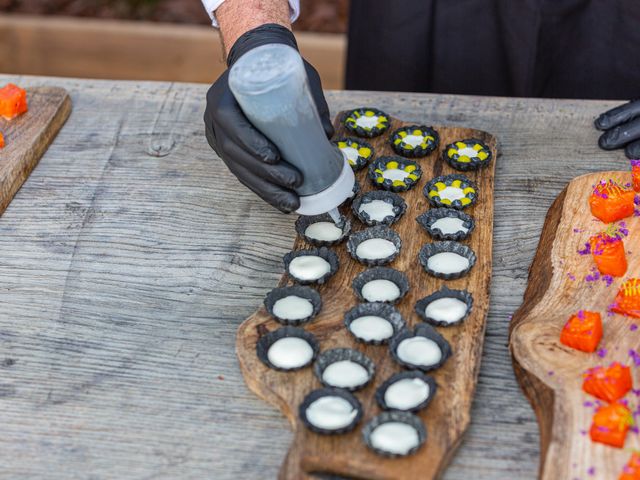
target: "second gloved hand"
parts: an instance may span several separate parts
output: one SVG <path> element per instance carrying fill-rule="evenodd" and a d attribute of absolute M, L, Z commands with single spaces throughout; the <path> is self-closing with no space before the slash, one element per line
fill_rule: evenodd
<path fill-rule="evenodd" d="M 294 167 L 282 159 L 276 146 L 251 124 L 242 111 L 228 85 L 229 69 L 216 80 L 207 93 L 207 104 L 204 117 L 206 136 L 209 143 L 238 180 L 267 202 L 283 212 L 288 213 L 296 210 L 299 206 L 299 198 L 293 189 L 301 185 L 303 180 L 301 173 Z M 236 41 L 229 54 L 227 63 L 230 68 L 237 59 L 250 50 L 259 46 L 272 43 L 286 44 L 297 49 L 296 41 L 291 31 L 279 25 L 267 24 L 247 32 Z M 314 99 L 325 131 L 328 137 L 333 136 L 333 131 L 328 106 L 324 97 L 320 79 L 316 70 L 305 61 L 305 65 L 311 93 Z"/>
<path fill-rule="evenodd" d="M 640 99 L 614 108 L 600 115 L 595 121 L 595 126 L 600 130 L 604 130 L 598 141 L 600 147 L 604 149 L 609 150 L 625 147 L 625 153 L 628 158 L 633 159 L 640 159 Z"/>

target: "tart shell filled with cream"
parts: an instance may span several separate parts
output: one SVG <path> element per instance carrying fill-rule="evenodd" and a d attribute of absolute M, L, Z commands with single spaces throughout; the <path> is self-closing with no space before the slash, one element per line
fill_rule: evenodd
<path fill-rule="evenodd" d="M 474 138 L 456 141 L 446 146 L 443 151 L 443 158 L 451 167 L 457 170 L 464 171 L 476 170 L 489 164 L 492 157 L 492 152 L 486 144 Z"/>
<path fill-rule="evenodd" d="M 478 187 L 469 179 L 465 175 L 456 174 L 437 177 L 428 182 L 425 186 L 423 192 L 433 207 L 446 207 L 458 209 L 464 209 L 476 203 L 478 196 Z"/>
<path fill-rule="evenodd" d="M 414 125 L 413 126 L 403 127 L 394 131 L 391 137 L 391 144 L 395 152 L 402 156 L 412 158 L 423 157 L 429 154 L 437 148 L 439 144 L 439 135 L 432 127 Z"/>
<path fill-rule="evenodd" d="M 386 131 L 389 127 L 389 116 L 383 111 L 373 108 L 363 107 L 347 112 L 344 118 L 343 122 L 347 130 L 360 137 L 372 138 L 380 135 Z"/>

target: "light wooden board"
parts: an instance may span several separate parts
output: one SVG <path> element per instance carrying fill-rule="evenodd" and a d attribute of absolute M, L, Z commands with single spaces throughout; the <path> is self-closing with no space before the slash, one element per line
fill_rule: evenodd
<path fill-rule="evenodd" d="M 588 281 L 584 278 L 592 272 L 594 265 L 591 255 L 580 255 L 576 252 L 588 241 L 589 237 L 603 230 L 607 226 L 591 216 L 587 201 L 594 185 L 599 181 L 612 178 L 625 183 L 630 181 L 630 172 L 601 172 L 575 178 L 558 197 L 549 210 L 536 255 L 530 270 L 529 281 L 523 304 L 514 316 L 511 326 L 510 347 L 518 380 L 536 411 L 541 431 L 541 449 L 540 478 L 547 480 L 581 478 L 592 468 L 596 479 L 616 479 L 630 456 L 629 451 L 640 449 L 640 437 L 631 431 L 627 436 L 624 450 L 592 442 L 588 434 L 595 406 L 584 403 L 596 400 L 582 391 L 582 373 L 589 368 L 615 361 L 634 366 L 628 352 L 640 347 L 640 333 L 629 329 L 639 321 L 620 315 L 607 316 L 607 308 L 613 301 L 624 278 L 640 277 L 640 217 L 631 217 L 625 220 L 631 232 L 625 242 L 629 267 L 626 277 L 615 279 L 609 287 L 603 280 Z M 603 358 L 596 353 L 588 354 L 564 346 L 559 342 L 560 331 L 569 317 L 580 309 L 602 312 L 604 334 L 599 346 Z M 635 389 L 640 385 L 640 371 L 632 367 Z M 628 399 L 635 409 L 638 399 L 629 393 Z"/>
<path fill-rule="evenodd" d="M 36 165 L 67 119 L 71 111 L 71 101 L 65 89 L 47 86 L 27 88 L 27 99 L 29 110 L 25 113 L 9 121 L 0 117 L 0 130 L 5 138 L 5 147 L 0 150 L 0 216 Z"/>
<path fill-rule="evenodd" d="M 399 459 L 385 459 L 371 452 L 362 441 L 361 426 L 381 411 L 374 400 L 375 389 L 394 373 L 403 370 L 392 360 L 387 346 L 368 346 L 356 342 L 343 326 L 344 313 L 358 303 L 350 284 L 354 277 L 366 269 L 346 252 L 346 241 L 334 248 L 340 260 L 340 269 L 327 284 L 318 287 L 323 299 L 323 310 L 306 328 L 319 339 L 321 351 L 339 347 L 357 348 L 371 358 L 376 364 L 376 375 L 373 382 L 356 395 L 364 406 L 363 422 L 349 434 L 330 437 L 313 433 L 304 428 L 298 417 L 298 407 L 305 395 L 321 386 L 310 367 L 294 373 L 279 372 L 270 369 L 260 362 L 256 355 L 256 342 L 264 334 L 280 326 L 263 307 L 243 323 L 238 330 L 237 351 L 242 371 L 248 386 L 261 397 L 280 408 L 293 425 L 295 437 L 279 476 L 283 479 L 302 479 L 307 475 L 320 473 L 346 476 L 351 478 L 390 479 L 437 478 L 450 460 L 469 422 L 469 413 L 479 369 L 488 307 L 492 260 L 493 214 L 493 191 L 495 164 L 497 153 L 496 139 L 488 133 L 465 128 L 436 126 L 441 142 L 439 148 L 427 157 L 418 160 L 423 171 L 421 179 L 412 190 L 400 194 L 408 205 L 405 215 L 390 227 L 401 235 L 402 245 L 401 253 L 389 266 L 405 273 L 409 277 L 410 291 L 397 305 L 409 327 L 421 322 L 413 308 L 418 300 L 440 289 L 442 285 L 471 292 L 474 299 L 472 314 L 460 325 L 438 329 L 451 345 L 453 354 L 443 367 L 433 372 L 439 388 L 433 402 L 420 415 L 427 427 L 427 443 L 414 455 Z M 429 209 L 429 203 L 422 191 L 425 184 L 434 177 L 445 174 L 458 173 L 441 159 L 442 152 L 447 144 L 467 138 L 479 138 L 492 149 L 493 159 L 487 168 L 464 174 L 478 185 L 479 199 L 476 205 L 464 210 L 476 219 L 476 228 L 465 242 L 477 253 L 478 261 L 470 273 L 461 279 L 446 281 L 430 277 L 418 262 L 418 253 L 424 244 L 434 241 L 417 223 L 415 217 Z M 412 124 L 392 119 L 388 133 L 370 140 L 376 156 L 395 155 L 389 143 L 389 135 L 397 128 Z M 356 176 L 364 191 L 374 190 L 364 168 Z M 341 211 L 351 219 L 354 232 L 366 228 L 350 211 L 347 206 Z M 350 136 L 339 120 L 343 114 L 338 114 L 336 122 L 336 138 Z M 294 249 L 311 248 L 302 238 L 295 242 Z M 284 275 L 279 284 L 286 285 L 288 279 Z"/>

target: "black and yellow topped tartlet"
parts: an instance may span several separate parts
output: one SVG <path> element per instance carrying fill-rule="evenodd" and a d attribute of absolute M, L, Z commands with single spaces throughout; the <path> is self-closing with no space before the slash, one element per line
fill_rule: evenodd
<path fill-rule="evenodd" d="M 364 141 L 346 137 L 347 138 L 340 138 L 332 142 L 342 151 L 353 170 L 357 171 L 365 167 L 370 160 L 374 157 L 374 150 L 372 146 Z"/>
<path fill-rule="evenodd" d="M 386 113 L 374 108 L 368 108 L 364 107 L 350 111 L 345 115 L 343 123 L 348 130 L 361 137 L 373 138 L 382 134 L 389 128 L 389 117 Z"/>
<path fill-rule="evenodd" d="M 423 191 L 424 195 L 428 198 L 432 206 L 437 207 L 447 207 L 459 209 L 463 209 L 474 204 L 477 200 L 478 192 L 477 186 L 469 179 L 465 175 L 453 174 L 434 178 L 426 184 Z"/>
<path fill-rule="evenodd" d="M 492 157 L 492 153 L 488 146 L 478 139 L 472 138 L 454 142 L 446 146 L 443 152 L 443 158 L 451 167 L 457 170 L 464 171 L 475 170 L 490 163 Z"/>
<path fill-rule="evenodd" d="M 414 125 L 400 128 L 393 132 L 391 139 L 391 144 L 395 152 L 400 155 L 411 158 L 423 157 L 429 154 L 437 148 L 439 144 L 439 135 L 432 127 Z"/>
<path fill-rule="evenodd" d="M 412 188 L 418 181 L 421 177 L 422 171 L 419 165 L 413 161 L 399 157 L 385 156 L 377 159 L 369 165 L 369 177 L 373 184 L 378 187 L 396 192 L 406 191 Z"/>

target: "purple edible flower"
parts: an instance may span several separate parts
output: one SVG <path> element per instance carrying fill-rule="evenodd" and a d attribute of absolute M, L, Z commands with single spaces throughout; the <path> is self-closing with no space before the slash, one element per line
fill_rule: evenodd
<path fill-rule="evenodd" d="M 601 358 L 603 358 L 605 357 L 607 353 L 607 349 L 603 348 L 602 348 L 597 351 L 597 355 Z"/>
<path fill-rule="evenodd" d="M 629 355 L 632 359 L 635 365 L 636 366 L 640 366 L 640 354 L 636 351 L 632 349 L 629 350 Z"/>

